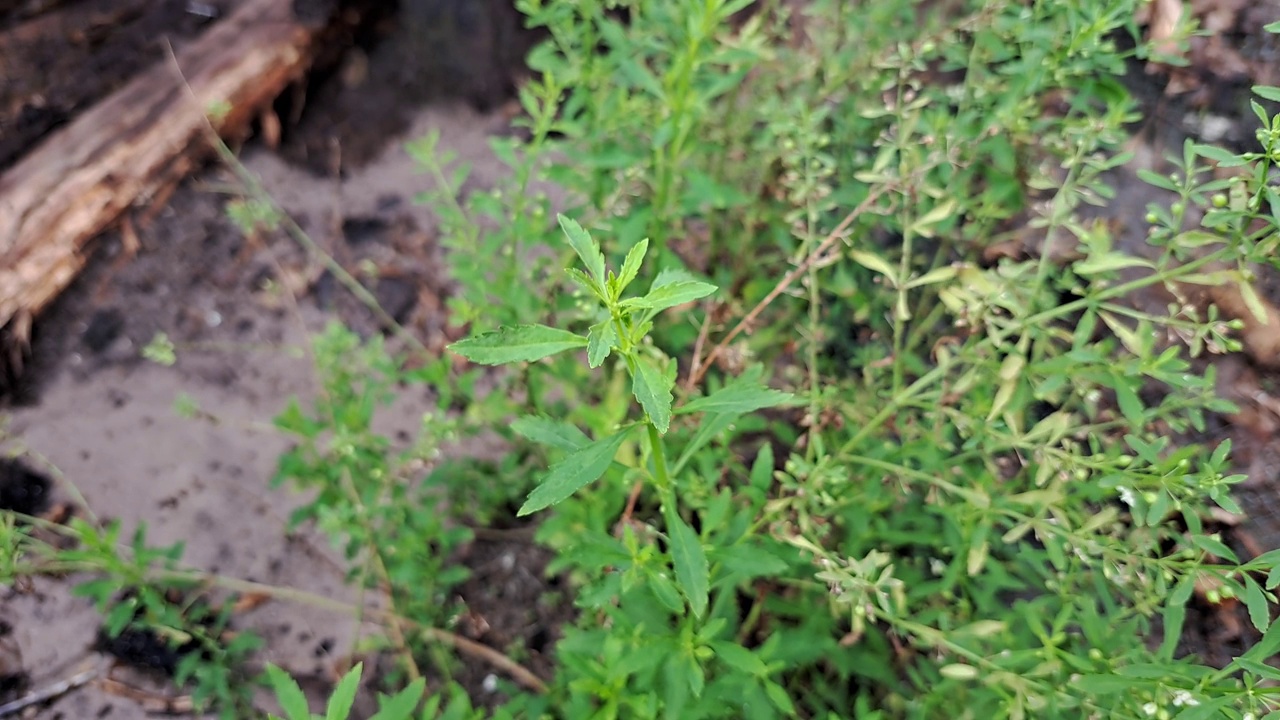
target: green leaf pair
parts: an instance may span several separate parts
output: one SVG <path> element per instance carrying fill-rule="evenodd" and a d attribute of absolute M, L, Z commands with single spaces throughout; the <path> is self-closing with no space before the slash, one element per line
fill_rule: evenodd
<path fill-rule="evenodd" d="M 645 296 L 622 299 L 622 294 L 638 275 L 648 248 L 648 240 L 642 240 L 629 250 L 618 275 L 606 268 L 604 256 L 597 242 L 575 220 L 559 215 L 558 220 L 569 244 L 586 270 L 569 269 L 570 278 L 601 303 L 604 319 L 591 326 L 586 337 L 569 331 L 541 325 L 506 327 L 455 343 L 449 348 L 473 362 L 489 365 L 538 361 L 565 351 L 586 347 L 589 367 L 598 368 L 615 350 L 622 355 L 632 380 L 633 394 L 651 422 L 664 434 L 669 430 L 673 404 L 674 368 L 657 353 L 641 353 L 639 349 L 658 312 L 705 297 L 716 290 L 715 286 L 694 279 L 681 270 L 660 272 Z"/>

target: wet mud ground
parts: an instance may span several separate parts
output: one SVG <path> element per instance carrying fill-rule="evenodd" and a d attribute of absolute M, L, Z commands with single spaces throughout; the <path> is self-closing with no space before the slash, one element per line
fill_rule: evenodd
<path fill-rule="evenodd" d="M 18 384 L 8 387 L 4 448 L 22 459 L 0 461 L 0 505 L 31 512 L 54 512 L 71 500 L 56 476 L 72 481 L 98 517 L 145 525 L 153 545 L 184 541 L 189 564 L 227 575 L 301 589 L 352 602 L 339 554 L 317 535 L 281 530 L 298 498 L 266 487 L 286 441 L 264 426 L 290 395 L 309 396 L 315 381 L 308 361 L 292 351 L 334 316 L 365 334 L 378 332 L 377 321 L 285 236 L 246 237 L 226 216 L 228 172 L 214 166 L 190 178 L 136 230 L 140 246 L 131 251 L 114 230 L 101 237 L 89 269 L 36 325 L 32 356 Z M 276 106 L 286 128 L 279 148 L 251 142 L 240 150 L 246 167 L 319 244 L 351 270 L 370 260 L 381 270 L 372 291 L 388 311 L 434 348 L 450 339 L 442 316 L 449 283 L 432 216 L 412 199 L 431 185 L 401 149 L 404 142 L 433 130 L 473 169 L 470 188 L 485 187 L 504 171 L 488 149 L 489 137 L 509 131 L 509 97 L 521 75 L 519 60 L 531 40 L 504 2 L 408 2 L 334 42 L 333 62 L 300 93 L 286 93 Z M 0 704 L 97 664 L 118 684 L 90 684 L 40 707 L 35 718 L 138 718 L 179 693 L 148 665 L 167 660 L 148 647 L 105 648 L 99 638 L 100 618 L 87 601 L 69 595 L 72 579 L 40 579 L 0 595 Z M 52 64 L 67 44 L 20 56 L 0 45 L 4 68 L 46 67 L 66 89 L 34 100 L 23 85 L 0 87 L 0 168 L 42 134 L 55 127 L 211 21 L 188 5 L 130 0 L 80 0 L 81 25 L 60 30 L 103 58 L 96 65 Z M 550 647 L 570 608 L 543 602 L 556 580 L 544 577 L 545 554 L 525 538 L 479 539 L 458 558 L 474 572 L 460 592 L 478 642 L 527 650 L 526 665 L 546 678 L 551 669 Z M 1133 84 L 1153 119 L 1139 130 L 1138 164 L 1156 170 L 1187 134 L 1245 149 L 1253 139 L 1246 89 L 1267 71 L 1206 58 L 1237 70 L 1226 82 L 1210 68 L 1202 77 L 1134 72 Z M 372 629 L 305 605 L 270 602 L 236 615 L 234 626 L 259 632 L 267 641 L 262 660 L 282 665 L 322 697 L 358 636 Z M 1240 494 L 1250 518 L 1222 529 L 1244 555 L 1280 546 L 1280 415 L 1261 406 L 1251 424 L 1218 417 L 1204 440 L 1233 437 L 1251 482 Z M 1242 607 L 1202 605 L 1189 622 L 1184 647 L 1218 663 L 1255 638 Z M 1118 218 L 1126 250 L 1141 248 L 1145 205 L 1163 199 L 1133 176 L 1132 169 L 1116 176 Z M 1255 399 L 1278 384 L 1275 371 L 1236 356 L 1218 360 L 1224 394 Z M 1232 16 L 1235 47 L 1249 47 L 1259 69 L 1274 50 L 1249 32 L 1259 8 L 1280 11 L 1278 3 L 1258 3 Z M 405 392 L 384 420 L 387 432 L 413 431 L 431 398 Z M 142 359 L 139 352 L 160 331 L 177 344 L 179 362 L 167 368 Z M 458 679 L 483 702 L 492 668 L 469 661 Z M 29 3 L 0 0 L 0 29 L 28 21 Z M 186 396 L 204 411 L 196 418 L 180 418 L 174 404 Z M 200 6 L 217 15 L 231 10 L 238 0 L 217 0 Z M 1164 92 L 1172 81 L 1192 88 L 1171 101 Z M 456 451 L 478 455 L 501 451 L 478 443 Z"/>

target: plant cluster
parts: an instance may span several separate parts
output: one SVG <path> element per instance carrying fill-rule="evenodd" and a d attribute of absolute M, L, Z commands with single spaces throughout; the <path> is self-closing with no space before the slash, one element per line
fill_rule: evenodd
<path fill-rule="evenodd" d="M 1278 717 L 1275 608 L 1280 551 L 1244 560 L 1215 533 L 1210 508 L 1236 513 L 1229 444 L 1197 445 L 1208 415 L 1232 409 L 1215 395 L 1210 354 L 1237 350 L 1240 324 L 1199 301 L 1198 286 L 1235 284 L 1252 313 L 1266 315 L 1252 285 L 1252 267 L 1275 261 L 1280 202 L 1270 178 L 1280 145 L 1280 120 L 1257 103 L 1259 151 L 1238 154 L 1189 141 L 1173 175 L 1142 174 L 1176 198 L 1148 209 L 1149 252 L 1122 252 L 1108 224 L 1087 220 L 1086 206 L 1106 206 L 1135 106 L 1118 77 L 1145 50 L 1133 21 L 1138 0 L 906 3 L 585 0 L 573 4 L 520 0 L 518 6 L 548 37 L 528 58 L 536 77 L 520 90 L 522 134 L 492 141 L 511 176 L 493 189 L 460 196 L 466 172 L 430 136 L 408 147 L 438 185 L 424 198 L 440 215 L 457 286 L 450 317 L 472 333 L 450 350 L 471 363 L 400 358 L 335 326 L 312 348 L 324 389 L 309 410 L 295 402 L 276 421 L 298 444 L 281 459 L 279 475 L 314 493 L 294 520 L 316 523 L 348 552 L 352 580 L 389 598 L 381 647 L 400 659 L 404 678 L 376 718 L 485 717 L 449 678 L 453 660 L 439 649 L 452 616 L 449 592 L 463 577 L 447 560 L 476 524 L 537 514 L 537 539 L 556 553 L 549 571 L 569 578 L 578 620 L 560 630 L 556 676 L 537 692 L 508 683 L 494 718 Z M 87 587 L 105 605 L 124 586 L 147 608 L 167 602 L 152 586 L 186 577 L 139 544 L 130 552 L 76 524 L 80 556 L 37 543 L 27 527 L 9 523 L 4 536 L 23 562 L 6 567 L 5 579 L 69 564 L 106 573 Z M 1262 639 L 1224 668 L 1207 667 L 1179 647 L 1189 603 L 1206 586 L 1209 600 L 1240 597 Z M 407 383 L 428 383 L 438 398 L 417 442 L 401 448 L 372 429 L 376 411 Z M 502 461 L 438 460 L 443 443 L 480 431 L 499 432 L 511 445 Z M 294 681 L 275 668 L 266 673 L 289 720 L 313 717 Z M 360 668 L 339 683 L 325 718 L 348 715 Z M 133 608 L 109 611 L 113 626 L 177 623 Z M 1170 301 L 1158 311 L 1132 300 L 1139 291 L 1160 291 Z M 1280 101 L 1280 88 L 1259 87 L 1260 98 Z"/>

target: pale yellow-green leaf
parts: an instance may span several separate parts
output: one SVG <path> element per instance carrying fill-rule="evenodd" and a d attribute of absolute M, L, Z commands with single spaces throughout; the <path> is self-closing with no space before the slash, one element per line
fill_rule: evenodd
<path fill-rule="evenodd" d="M 979 674 L 977 668 L 970 665 L 957 663 L 944 666 L 938 670 L 943 676 L 951 679 L 964 680 L 975 679 Z"/>
<path fill-rule="evenodd" d="M 950 198 L 931 209 L 913 223 L 910 230 L 923 237 L 933 237 L 933 226 L 949 218 L 955 213 L 956 203 L 955 199 Z"/>
<path fill-rule="evenodd" d="M 866 251 L 856 250 L 852 250 L 849 255 L 861 265 L 873 271 L 885 276 L 888 280 L 891 286 L 896 288 L 899 284 L 896 276 L 896 271 L 888 261 L 876 254 Z"/>
<path fill-rule="evenodd" d="M 985 540 L 970 547 L 967 557 L 966 570 L 969 576 L 975 576 L 979 574 L 985 565 L 989 552 L 989 543 Z"/>
<path fill-rule="evenodd" d="M 909 289 L 947 281 L 956 277 L 959 269 L 954 266 L 949 265 L 934 269 L 908 282 L 905 287 Z"/>
<path fill-rule="evenodd" d="M 1241 277 L 1237 282 L 1241 295 L 1243 301 L 1250 312 L 1257 321 L 1264 324 L 1268 322 L 1268 313 L 1265 305 L 1251 282 Z"/>

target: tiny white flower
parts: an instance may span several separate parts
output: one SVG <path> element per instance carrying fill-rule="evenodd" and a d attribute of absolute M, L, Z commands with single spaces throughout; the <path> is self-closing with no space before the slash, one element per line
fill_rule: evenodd
<path fill-rule="evenodd" d="M 1183 690 L 1179 690 L 1174 693 L 1173 704 L 1176 707 L 1186 706 L 1190 707 L 1199 705 L 1199 702 L 1193 697 L 1189 691 Z"/>
<path fill-rule="evenodd" d="M 1251 712 L 1247 712 L 1242 715 L 1242 720 L 1256 720 L 1256 715 Z"/>
<path fill-rule="evenodd" d="M 1132 490 L 1124 486 L 1118 486 L 1117 489 L 1121 499 L 1126 505 L 1132 506 L 1136 503 L 1136 498 Z"/>
<path fill-rule="evenodd" d="M 1146 702 L 1142 707 L 1144 713 L 1148 716 L 1155 716 L 1159 709 L 1156 703 L 1152 702 Z"/>

